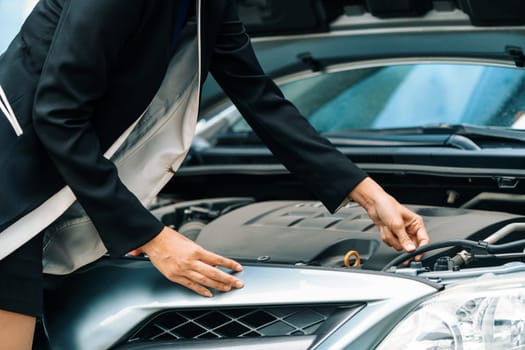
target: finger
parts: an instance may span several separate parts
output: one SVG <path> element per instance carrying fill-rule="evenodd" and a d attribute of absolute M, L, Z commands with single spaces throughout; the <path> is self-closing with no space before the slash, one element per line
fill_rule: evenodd
<path fill-rule="evenodd" d="M 416 247 L 414 243 L 407 233 L 405 229 L 404 221 L 402 220 L 393 222 L 389 228 L 397 239 L 398 243 L 399 242 L 405 251 L 410 252 L 416 249 Z"/>
<path fill-rule="evenodd" d="M 393 248 L 398 251 L 404 250 L 403 249 L 397 238 L 389 228 L 385 226 L 381 226 L 380 230 L 382 235 L 382 237 L 386 237 L 383 239 L 385 243 Z"/>
<path fill-rule="evenodd" d="M 183 276 L 177 276 L 171 280 L 193 291 L 202 296 L 208 297 L 212 297 L 213 295 L 210 290 L 209 290 L 203 286 Z"/>
<path fill-rule="evenodd" d="M 232 287 L 232 285 L 219 282 L 201 274 L 195 271 L 192 271 L 187 274 L 188 278 L 193 281 L 198 283 L 203 286 L 215 289 L 219 291 L 226 292 L 231 291 Z"/>
<path fill-rule="evenodd" d="M 231 259 L 229 259 L 211 252 L 204 250 L 204 251 L 199 259 L 209 265 L 216 266 L 220 266 L 225 267 L 237 272 L 242 272 L 242 266 L 237 262 Z"/>
<path fill-rule="evenodd" d="M 381 235 L 381 239 L 384 243 L 390 247 L 392 247 L 392 243 L 391 245 L 389 238 L 385 233 L 385 231 L 384 226 L 379 226 L 380 233 Z"/>
<path fill-rule="evenodd" d="M 422 229 L 418 230 L 416 237 L 417 237 L 418 244 L 418 248 L 426 245 L 429 244 L 430 240 L 428 235 L 424 227 Z M 415 257 L 416 261 L 420 261 L 423 256 L 423 254 L 420 254 Z"/>
<path fill-rule="evenodd" d="M 137 249 L 133 250 L 129 252 L 128 251 L 128 255 L 134 256 L 138 256 L 142 254 L 142 251 L 140 249 Z"/>
<path fill-rule="evenodd" d="M 425 229 L 424 227 L 419 230 L 418 231 L 416 235 L 418 243 L 418 247 L 420 247 L 429 244 L 430 240 L 428 234 Z"/>
<path fill-rule="evenodd" d="M 404 261 L 403 261 L 402 265 L 404 266 L 408 266 L 413 259 L 408 259 Z"/>
<path fill-rule="evenodd" d="M 199 261 L 193 266 L 193 270 L 208 278 L 220 283 L 231 286 L 237 288 L 242 288 L 243 284 L 241 280 L 227 273 L 209 265 L 201 261 Z"/>

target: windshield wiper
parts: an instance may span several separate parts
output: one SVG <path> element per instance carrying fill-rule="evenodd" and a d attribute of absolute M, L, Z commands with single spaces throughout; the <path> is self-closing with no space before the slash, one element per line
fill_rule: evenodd
<path fill-rule="evenodd" d="M 425 126 L 401 128 L 383 129 L 361 129 L 322 133 L 324 136 L 331 140 L 334 144 L 342 146 L 379 146 L 436 147 L 441 146 L 452 147 L 465 150 L 481 150 L 480 143 L 492 142 L 513 143 L 525 143 L 525 131 L 498 127 L 485 127 L 466 125 L 439 125 L 435 126 Z"/>
<path fill-rule="evenodd" d="M 335 135 L 329 134 L 322 134 L 326 137 L 334 144 L 338 146 L 352 146 L 375 147 L 451 147 L 466 150 L 480 150 L 481 148 L 474 142 L 465 136 L 452 134 L 434 135 L 410 135 L 398 134 L 390 135 L 374 134 L 364 135 L 360 133 L 355 134 L 351 132 L 343 135 L 339 134 Z"/>

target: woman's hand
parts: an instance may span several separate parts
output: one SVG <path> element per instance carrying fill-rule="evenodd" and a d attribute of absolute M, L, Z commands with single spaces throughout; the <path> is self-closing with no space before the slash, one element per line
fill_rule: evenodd
<path fill-rule="evenodd" d="M 380 231 L 382 240 L 388 245 L 399 251 L 403 249 L 408 252 L 414 251 L 417 248 L 429 243 L 429 238 L 423 221 L 421 217 L 399 203 L 393 197 L 388 194 L 374 181 L 368 177 L 356 186 L 350 194 L 350 198 L 358 203 L 366 210 L 368 214 Z M 422 256 L 418 255 L 415 260 L 419 260 Z"/>
<path fill-rule="evenodd" d="M 210 288 L 225 292 L 229 291 L 233 288 L 243 288 L 243 283 L 239 279 L 216 268 L 217 266 L 221 266 L 237 272 L 242 272 L 242 266 L 236 262 L 208 251 L 203 248 L 171 228 L 165 227 L 156 237 L 133 252 L 131 253 L 146 253 L 153 264 L 165 277 L 174 282 L 182 285 L 190 289 L 203 296 L 209 297 L 214 296 L 209 289 Z"/>

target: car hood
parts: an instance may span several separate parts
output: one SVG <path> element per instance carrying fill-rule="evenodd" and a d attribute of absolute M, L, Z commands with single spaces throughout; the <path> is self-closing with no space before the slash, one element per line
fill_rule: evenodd
<path fill-rule="evenodd" d="M 46 320 L 46 328 L 52 348 L 63 349 L 106 349 L 127 339 L 142 338 L 149 322 L 159 325 L 158 314 L 170 310 L 191 314 L 200 320 L 199 324 L 204 325 L 211 310 L 222 315 L 229 315 L 233 307 L 236 313 L 245 312 L 247 316 L 262 313 L 274 315 L 288 312 L 290 308 L 301 308 L 300 315 L 321 318 L 333 326 L 353 316 L 366 305 L 365 320 L 355 321 L 361 325 L 360 329 L 354 329 L 353 336 L 357 338 L 367 331 L 365 325 L 377 322 L 391 323 L 389 315 L 395 314 L 395 310 L 407 310 L 418 300 L 441 290 L 439 285 L 405 277 L 380 273 L 339 271 L 305 267 L 246 265 L 239 275 L 247 285 L 242 289 L 227 293 L 218 293 L 212 298 L 204 298 L 167 280 L 155 271 L 147 261 L 131 260 L 113 261 L 107 260 L 69 278 L 61 287 L 60 294 L 55 291 L 53 300 L 47 300 L 46 308 L 61 309 L 60 313 L 51 313 Z M 292 342 L 299 340 L 312 342 L 323 339 L 323 330 L 319 329 L 315 335 L 289 338 Z M 285 335 L 266 329 L 269 336 Z M 243 349 L 250 344 L 250 339 L 238 338 L 245 343 Z M 231 316 L 230 327 L 241 315 Z M 259 342 L 269 339 L 263 336 L 254 340 Z M 281 348 L 293 349 L 292 343 Z M 293 324 L 290 318 L 286 326 Z M 386 289 L 377 286 L 389 285 Z M 249 322 L 245 318 L 244 327 Z"/>
<path fill-rule="evenodd" d="M 356 64 L 356 68 L 377 65 L 382 62 L 390 64 L 401 63 L 446 61 L 478 63 L 522 67 L 525 62 L 525 14 L 519 1 L 505 1 L 496 3 L 485 1 L 349 1 L 294 0 L 288 1 L 246 1 L 239 1 L 239 14 L 249 33 L 260 63 L 265 72 L 272 78 L 285 81 L 298 72 L 311 71 L 330 71 L 342 65 Z M 222 101 L 224 95 L 216 82 L 211 78 L 206 81 L 202 97 L 201 106 L 206 115 L 208 109 Z"/>
<path fill-rule="evenodd" d="M 497 26 L 520 25 L 525 24 L 524 5 L 521 1 L 507 0 L 495 2 L 486 0 L 478 1 L 463 0 L 449 1 L 415 0 L 394 0 L 390 1 L 374 0 L 342 0 L 334 1 L 312 0 L 308 1 L 298 0 L 290 0 L 286 1 L 270 0 L 255 1 L 251 0 L 240 0 L 239 5 L 239 12 L 242 19 L 252 36 L 264 36 L 313 33 L 340 29 L 345 26 L 356 27 L 374 27 L 421 26 L 435 24 L 449 25 L 453 24 L 483 26 Z"/>

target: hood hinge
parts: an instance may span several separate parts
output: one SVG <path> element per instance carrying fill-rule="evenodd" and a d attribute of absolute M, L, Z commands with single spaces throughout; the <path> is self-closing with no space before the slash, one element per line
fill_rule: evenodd
<path fill-rule="evenodd" d="M 506 46 L 505 48 L 505 52 L 512 57 L 515 63 L 516 67 L 523 68 L 525 65 L 525 56 L 521 47 L 513 46 Z"/>
<path fill-rule="evenodd" d="M 518 185 L 520 181 L 520 180 L 514 177 L 510 177 L 502 176 L 496 178 L 497 185 L 499 189 L 515 189 Z"/>
<path fill-rule="evenodd" d="M 309 67 L 312 71 L 313 72 L 317 72 L 324 71 L 324 67 L 323 65 L 318 59 L 314 58 L 310 52 L 302 52 L 297 55 L 297 57 L 301 62 Z"/>

